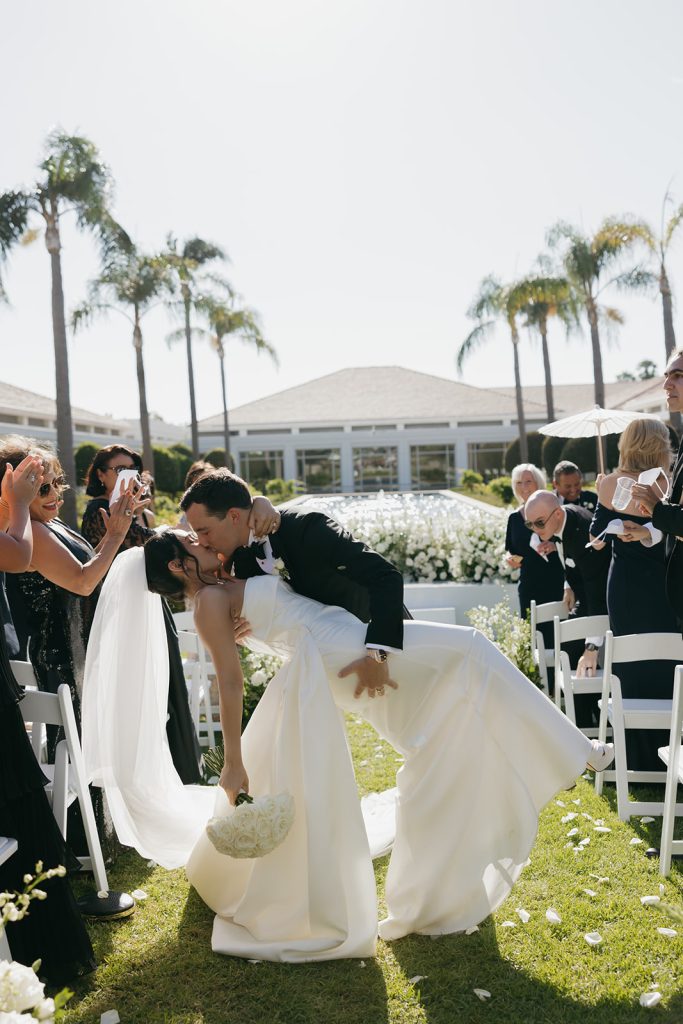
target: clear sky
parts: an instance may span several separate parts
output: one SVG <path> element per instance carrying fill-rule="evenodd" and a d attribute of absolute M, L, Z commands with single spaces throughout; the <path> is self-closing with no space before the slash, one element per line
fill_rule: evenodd
<path fill-rule="evenodd" d="M 560 217 L 592 231 L 605 215 L 633 211 L 658 225 L 666 186 L 683 203 L 683 7 L 678 0 L 577 0 L 561 4 L 538 0 L 193 0 L 120 0 L 115 4 L 33 1 L 6 6 L 0 47 L 0 191 L 31 180 L 46 132 L 54 125 L 92 137 L 117 179 L 116 215 L 144 248 L 159 247 L 170 230 L 182 239 L 197 234 L 224 245 L 230 256 L 229 278 L 262 317 L 265 335 L 280 354 L 279 370 L 235 342 L 229 349 L 229 399 L 233 406 L 347 366 L 396 364 L 455 378 L 454 353 L 470 327 L 465 312 L 482 276 L 491 272 L 508 279 L 525 272 L 544 245 L 545 230 Z M 54 395 L 48 256 L 41 241 L 15 251 L 4 277 L 13 306 L 0 309 L 1 379 Z M 70 340 L 73 403 L 121 417 L 138 414 L 134 359 L 127 322 L 114 316 Z M 185 422 L 189 415 L 183 346 L 169 350 L 164 337 L 173 326 L 161 311 L 152 311 L 145 326 L 145 351 L 150 407 L 170 421 Z M 662 366 L 664 348 L 658 300 L 612 296 L 629 320 L 605 355 L 606 379 L 648 357 Z M 81 301 L 98 264 L 90 241 L 65 228 L 63 262 L 67 309 Z M 510 343 L 502 331 L 466 367 L 464 380 L 481 386 L 513 384 Z M 591 380 L 592 369 L 587 338 L 567 342 L 557 328 L 552 336 L 554 373 L 559 382 Z M 198 415 L 210 416 L 221 409 L 216 355 L 197 342 Z M 539 351 L 525 338 L 521 353 L 523 381 L 542 384 Z M 670 260 L 673 283 L 683 290 L 683 239 Z M 679 311 L 675 325 L 683 343 L 683 322 Z"/>

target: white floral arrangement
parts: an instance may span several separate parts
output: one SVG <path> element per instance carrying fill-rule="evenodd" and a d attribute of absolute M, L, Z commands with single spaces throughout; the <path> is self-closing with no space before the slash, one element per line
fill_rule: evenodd
<path fill-rule="evenodd" d="M 234 810 L 230 815 L 210 819 L 206 827 L 208 838 L 219 853 L 235 858 L 258 858 L 267 855 L 283 842 L 290 830 L 295 817 L 295 805 L 293 797 L 288 793 L 284 792 L 274 796 L 267 795 L 254 799 L 243 792 L 238 796 Z"/>
<path fill-rule="evenodd" d="M 495 644 L 504 655 L 532 681 L 540 685 L 538 670 L 533 659 L 531 643 L 531 627 L 528 619 L 523 619 L 511 609 L 509 603 L 506 599 L 491 607 L 478 606 L 466 612 L 471 624 Z"/>
<path fill-rule="evenodd" d="M 493 581 L 516 582 L 520 571 L 509 566 L 505 559 L 505 539 L 508 511 L 480 509 L 460 500 L 411 495 L 380 495 L 362 504 L 352 495 L 347 501 L 336 500 L 327 507 L 323 498 L 315 498 L 315 504 L 396 566 L 408 582 L 478 582 Z"/>
<path fill-rule="evenodd" d="M 0 960 L 0 1024 L 35 1024 L 36 1020 L 51 1024 L 62 1018 L 62 1009 L 73 993 L 65 988 L 53 998 L 45 998 L 43 983 L 39 979 L 37 973 L 40 967 L 39 960 L 29 967 L 14 961 Z M 45 900 L 48 893 L 37 887 L 44 881 L 56 876 L 63 877 L 67 871 L 62 865 L 44 872 L 42 862 L 37 862 L 34 875 L 26 874 L 23 879 L 25 887 L 23 892 L 0 892 L 0 935 L 4 931 L 7 924 L 22 920 L 29 912 L 30 904 L 33 900 Z"/>

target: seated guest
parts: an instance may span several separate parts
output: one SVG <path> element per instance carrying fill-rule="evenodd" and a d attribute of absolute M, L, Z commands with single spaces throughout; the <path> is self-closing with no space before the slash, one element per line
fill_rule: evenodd
<path fill-rule="evenodd" d="M 615 509 L 613 505 L 618 477 L 636 480 L 642 471 L 661 467 L 663 471 L 657 482 L 662 494 L 668 490 L 668 472 L 672 458 L 668 429 L 661 420 L 639 419 L 630 423 L 619 438 L 619 465 L 617 470 L 602 479 L 598 489 L 598 503 L 591 527 L 592 538 L 601 538 L 608 523 L 618 519 L 623 522 L 624 533 L 607 534 L 596 542 L 611 554 L 607 591 L 607 607 L 612 631 L 616 636 L 643 633 L 679 632 L 675 613 L 667 601 L 665 586 L 666 552 L 662 534 L 651 525 L 650 516 L 642 516 L 637 501 L 632 499 L 625 508 Z M 616 665 L 614 670 L 620 681 L 624 698 L 672 699 L 674 666 L 671 662 L 652 661 Z M 653 730 L 626 730 L 627 765 L 634 770 L 661 770 L 657 749 L 668 744 L 668 732 Z"/>
<path fill-rule="evenodd" d="M 0 834 L 17 839 L 18 849 L 0 868 L 0 892 L 24 889 L 24 876 L 35 872 L 36 862 L 42 861 L 46 869 L 61 865 L 75 870 L 80 866 L 65 844 L 45 792 L 46 779 L 36 760 L 23 719 L 20 704 L 25 692 L 15 681 L 9 662 L 4 630 L 0 630 Z M 7 935 L 13 959 L 27 965 L 41 961 L 40 974 L 57 986 L 95 968 L 93 950 L 67 878 L 54 877 L 41 884 L 48 899 L 33 901 L 28 916 L 9 925 Z M 29 509 L 43 484 L 43 462 L 38 456 L 30 455 L 18 463 L 15 470 L 5 462 L 0 493 L 0 588 L 4 588 L 4 572 L 28 571 L 33 552 L 33 540 Z M 7 610 L 3 589 L 3 614 Z"/>
<path fill-rule="evenodd" d="M 526 617 L 532 599 L 538 604 L 562 600 L 564 591 L 564 569 L 552 543 L 544 554 L 539 554 L 534 534 L 525 524 L 524 503 L 534 492 L 545 488 L 545 473 L 533 464 L 521 464 L 514 467 L 511 476 L 512 488 L 520 507 L 508 516 L 505 546 L 508 564 L 520 570 L 518 590 L 521 617 Z M 552 648 L 552 623 L 546 623 L 542 630 L 546 641 Z"/>
<path fill-rule="evenodd" d="M 582 489 L 583 481 L 583 474 L 577 465 L 572 462 L 564 460 L 558 463 L 555 467 L 553 473 L 553 490 L 563 503 L 572 504 L 586 508 L 591 512 L 596 508 L 597 497 L 594 491 Z"/>

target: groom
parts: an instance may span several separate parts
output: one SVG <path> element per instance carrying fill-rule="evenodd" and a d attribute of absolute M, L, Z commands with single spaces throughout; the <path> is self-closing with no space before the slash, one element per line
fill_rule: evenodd
<path fill-rule="evenodd" d="M 322 513 L 303 509 L 282 510 L 279 528 L 262 543 L 254 544 L 248 524 L 253 499 L 246 483 L 228 470 L 220 469 L 197 480 L 184 494 L 180 506 L 200 543 L 232 561 L 235 575 L 241 578 L 274 571 L 276 561 L 283 563 L 292 589 L 323 604 L 343 607 L 368 625 L 365 641 L 367 653 L 340 671 L 341 678 L 355 672 L 358 680 L 355 697 L 367 689 L 371 697 L 384 695 L 386 687 L 397 688 L 389 673 L 389 652 L 401 650 L 403 645 L 403 580 L 400 572 L 386 560 Z"/>

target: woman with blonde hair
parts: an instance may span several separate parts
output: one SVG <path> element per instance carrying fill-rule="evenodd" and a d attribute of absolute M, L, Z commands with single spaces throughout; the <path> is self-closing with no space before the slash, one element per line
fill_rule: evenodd
<path fill-rule="evenodd" d="M 635 499 L 628 500 L 628 480 L 636 481 L 642 471 L 661 468 L 656 485 L 666 495 L 669 483 L 669 472 L 673 455 L 668 428 L 661 420 L 644 418 L 632 421 L 622 433 L 619 442 L 619 467 L 600 481 L 598 488 L 598 502 L 591 526 L 591 535 L 597 548 L 611 543 L 612 552 L 607 589 L 607 603 L 611 630 L 616 635 L 658 632 L 678 632 L 677 620 L 665 596 L 665 547 L 660 533 L 647 518 L 637 514 L 639 510 Z M 621 664 L 615 666 L 624 698 L 641 697 L 671 699 L 673 686 L 673 665 L 667 662 L 654 661 L 633 666 Z M 658 770 L 661 766 L 656 749 L 668 743 L 668 733 L 651 730 L 644 731 L 626 730 L 628 767 L 637 770 Z M 603 534 L 608 524 L 620 519 L 622 532 Z"/>

